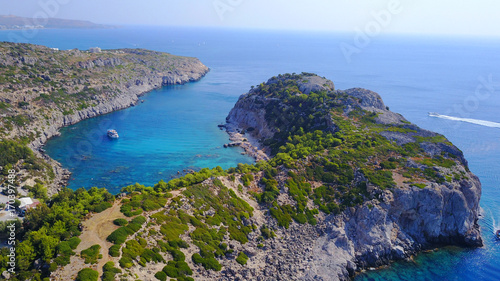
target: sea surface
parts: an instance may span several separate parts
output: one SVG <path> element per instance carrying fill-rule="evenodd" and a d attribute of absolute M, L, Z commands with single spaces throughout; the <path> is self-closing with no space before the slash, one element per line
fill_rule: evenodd
<path fill-rule="evenodd" d="M 104 49 L 117 48 L 146 48 L 180 55 L 197 57 L 212 70 L 201 81 L 181 86 L 166 87 L 147 94 L 138 106 L 84 121 L 61 130 L 62 135 L 50 140 L 45 147 L 49 155 L 60 162 L 73 173 L 69 186 L 73 188 L 99 186 L 118 192 L 121 187 L 137 182 L 148 185 L 175 177 L 185 168 L 196 169 L 219 166 L 227 168 L 241 162 L 250 163 L 254 160 L 242 154 L 239 148 L 223 149 L 222 145 L 228 141 L 227 135 L 216 126 L 222 123 L 239 96 L 272 76 L 282 73 L 313 72 L 333 80 L 337 89 L 361 87 L 378 92 L 392 111 L 398 112 L 417 125 L 443 134 L 463 151 L 473 172 L 480 177 L 483 187 L 481 205 L 483 210 L 480 222 L 485 247 L 477 249 L 448 248 L 418 255 L 412 262 L 397 262 L 384 269 L 367 272 L 358 276 L 355 280 L 500 280 L 500 242 L 493 234 L 500 221 L 500 129 L 497 125 L 500 121 L 500 39 L 474 38 L 399 36 L 379 36 L 362 45 L 356 45 L 354 34 L 219 29 L 141 26 L 106 30 L 40 30 L 30 33 L 19 31 L 0 31 L 0 40 L 41 44 L 61 49 L 100 47 Z M 117 129 L 121 137 L 117 140 L 110 140 L 103 135 L 108 128 Z M 429 117 L 427 112 L 435 112 L 452 118 Z M 352 53 L 345 55 L 340 46 L 349 46 Z"/>

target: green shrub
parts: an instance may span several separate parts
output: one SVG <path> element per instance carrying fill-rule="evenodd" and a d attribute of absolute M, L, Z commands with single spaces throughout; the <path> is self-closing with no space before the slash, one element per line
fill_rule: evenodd
<path fill-rule="evenodd" d="M 242 176 L 241 175 L 241 179 L 242 181 L 244 186 L 248 187 L 254 179 L 253 175 L 251 174 L 246 174 Z"/>
<path fill-rule="evenodd" d="M 97 260 L 103 257 L 101 256 L 103 255 L 99 254 L 100 250 L 100 245 L 96 244 L 87 249 L 81 251 L 81 257 L 84 258 L 85 262 L 85 263 L 89 263 L 93 264 L 97 263 Z"/>
<path fill-rule="evenodd" d="M 193 273 L 188 264 L 184 261 L 177 261 L 176 264 L 176 268 L 177 268 L 180 275 L 192 275 Z"/>
<path fill-rule="evenodd" d="M 115 275 L 122 272 L 120 269 L 114 267 L 114 264 L 111 260 L 110 262 L 107 262 L 103 267 L 103 272 L 102 281 L 114 281 L 115 279 Z"/>
<path fill-rule="evenodd" d="M 76 249 L 79 244 L 80 244 L 81 240 L 79 237 L 73 237 L 69 239 L 68 240 L 69 245 L 73 250 Z"/>
<path fill-rule="evenodd" d="M 163 268 L 163 272 L 165 272 L 167 276 L 171 277 L 172 278 L 177 278 L 179 275 L 177 268 L 173 266 L 169 265 L 168 265 Z"/>
<path fill-rule="evenodd" d="M 178 237 L 189 229 L 190 228 L 186 225 L 173 222 L 171 222 L 161 226 L 160 231 L 165 237 L 165 239 L 169 241 L 172 240 L 176 240 L 180 238 Z"/>
<path fill-rule="evenodd" d="M 161 254 L 157 253 L 150 249 L 146 249 L 142 252 L 141 257 L 141 259 L 143 259 L 147 262 L 152 262 L 150 261 L 157 262 L 163 262 L 164 260 Z"/>
<path fill-rule="evenodd" d="M 183 252 L 179 250 L 175 249 L 168 250 L 172 256 L 175 262 L 176 261 L 183 261 L 185 260 L 185 256 Z"/>
<path fill-rule="evenodd" d="M 122 257 L 119 261 L 120 266 L 123 268 L 129 268 L 133 266 L 133 262 L 131 258 L 129 257 L 123 256 L 125 257 Z"/>
<path fill-rule="evenodd" d="M 248 257 L 244 252 L 240 252 L 237 257 L 236 260 L 240 265 L 246 265 L 248 258 Z"/>
<path fill-rule="evenodd" d="M 261 230 L 261 235 L 266 239 L 273 238 L 277 235 L 273 232 L 275 231 L 270 230 L 267 226 L 263 225 L 260 230 Z"/>
<path fill-rule="evenodd" d="M 101 202 L 101 203 L 93 208 L 93 210 L 94 212 L 99 213 L 113 206 L 112 205 L 110 202 Z"/>
<path fill-rule="evenodd" d="M 165 272 L 161 271 L 160 271 L 156 273 L 155 276 L 158 280 L 162 281 L 166 281 L 167 280 L 167 276 Z"/>
<path fill-rule="evenodd" d="M 117 218 L 119 219 L 116 219 L 112 222 L 116 225 L 120 226 L 124 226 L 128 224 L 128 221 L 127 220 L 122 218 Z"/>
<path fill-rule="evenodd" d="M 110 256 L 115 257 L 119 257 L 120 255 L 120 250 L 121 246 L 117 244 L 114 245 L 110 247 L 108 252 Z"/>
<path fill-rule="evenodd" d="M 272 216 L 277 219 L 278 223 L 278 225 L 283 227 L 288 228 L 292 220 L 291 216 L 287 213 L 283 212 L 281 208 L 271 208 L 270 210 L 271 216 Z"/>
<path fill-rule="evenodd" d="M 208 270 L 211 269 L 215 271 L 220 271 L 222 267 L 218 261 L 213 257 L 209 257 L 205 258 L 201 257 L 201 255 L 197 253 L 194 253 L 192 257 L 192 261 L 196 264 L 201 264 L 204 268 Z"/>
<path fill-rule="evenodd" d="M 77 276 L 76 281 L 97 281 L 99 276 L 98 277 L 98 272 L 92 269 L 89 268 L 85 268 L 78 272 Z"/>
<path fill-rule="evenodd" d="M 134 233 L 136 231 L 134 231 L 130 228 L 127 226 L 123 226 L 112 232 L 107 238 L 108 241 L 115 244 L 121 244 L 125 242 L 128 236 Z"/>

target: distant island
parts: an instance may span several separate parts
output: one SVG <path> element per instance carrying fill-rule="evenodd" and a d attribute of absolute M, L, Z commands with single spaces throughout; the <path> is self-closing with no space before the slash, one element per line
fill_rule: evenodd
<path fill-rule="evenodd" d="M 116 26 L 108 25 L 98 24 L 88 21 L 80 20 L 76 20 L 53 18 L 49 18 L 45 20 L 31 18 L 21 17 L 13 15 L 0 15 L 0 30 L 9 30 L 32 29 L 48 29 L 53 28 L 76 29 L 88 29 L 111 28 L 116 28 Z"/>

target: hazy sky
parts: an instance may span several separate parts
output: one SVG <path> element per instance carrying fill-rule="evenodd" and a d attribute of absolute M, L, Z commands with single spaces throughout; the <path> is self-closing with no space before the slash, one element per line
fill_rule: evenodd
<path fill-rule="evenodd" d="M 280 29 L 324 30 L 354 32 L 358 30 L 379 31 L 390 33 L 416 33 L 500 36 L 500 0 L 490 0 L 358 0 L 225 0 L 119 0 L 0 0 L 0 14 L 11 14 L 28 17 L 48 15 L 60 18 L 89 20 L 98 23 L 199 26 L 214 26 Z"/>

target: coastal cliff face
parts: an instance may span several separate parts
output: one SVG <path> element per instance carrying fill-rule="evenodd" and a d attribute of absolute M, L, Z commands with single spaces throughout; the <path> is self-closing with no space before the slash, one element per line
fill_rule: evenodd
<path fill-rule="evenodd" d="M 453 245 L 477 247 L 482 245 L 478 223 L 481 186 L 478 178 L 470 172 L 461 151 L 450 143 L 443 136 L 419 128 L 399 115 L 388 110 L 378 94 L 364 89 L 334 90 L 332 81 L 310 74 L 295 75 L 280 75 L 242 95 L 227 117 L 229 132 L 239 130 L 258 140 L 257 145 L 270 151 L 272 157 L 284 152 L 295 132 L 302 134 L 319 130 L 332 133 L 343 141 L 357 134 L 345 134 L 347 129 L 363 132 L 367 137 L 356 141 L 354 149 L 378 150 L 370 148 L 380 146 L 386 141 L 391 147 L 380 154 L 367 155 L 356 164 L 356 157 L 336 158 L 345 161 L 354 171 L 351 184 L 366 182 L 366 190 L 362 190 L 363 199 L 333 214 L 324 214 L 314 228 L 304 228 L 300 225 L 291 225 L 280 248 L 285 252 L 293 265 L 289 269 L 278 262 L 268 264 L 266 268 L 271 276 L 311 280 L 346 280 L 361 269 L 385 265 L 391 261 L 408 258 L 422 250 L 447 245 Z M 339 182 L 312 177 L 313 181 L 305 179 L 312 187 L 312 192 L 320 186 L 339 187 Z M 326 94 L 319 97 L 312 111 L 307 105 L 312 92 Z M 294 172 L 314 165 L 314 156 L 309 156 Z M 289 189 L 284 179 L 279 186 L 283 196 Z M 373 176 L 372 172 L 387 176 L 385 180 Z M 331 105 L 327 106 L 326 98 L 336 99 Z M 355 151 L 345 148 L 343 153 L 347 155 Z M 339 205 L 347 199 L 334 200 Z M 321 153 L 333 155 L 330 150 Z M 291 103 L 291 99 L 298 99 L 296 103 Z M 306 126 L 298 128 L 302 123 Z"/>
<path fill-rule="evenodd" d="M 55 171 L 53 179 L 42 179 L 51 182 L 51 193 L 55 192 L 56 188 L 62 184 L 67 174 L 55 163 L 38 151 L 48 139 L 58 134 L 59 129 L 86 119 L 135 105 L 142 94 L 166 85 L 181 84 L 199 80 L 210 70 L 196 58 L 181 57 L 159 52 L 137 49 L 108 50 L 97 52 L 74 50 L 62 51 L 36 45 L 7 43 L 0 43 L 0 125 L 0 136 L 5 139 L 16 139 L 25 138 L 37 156 L 51 163 Z"/>

